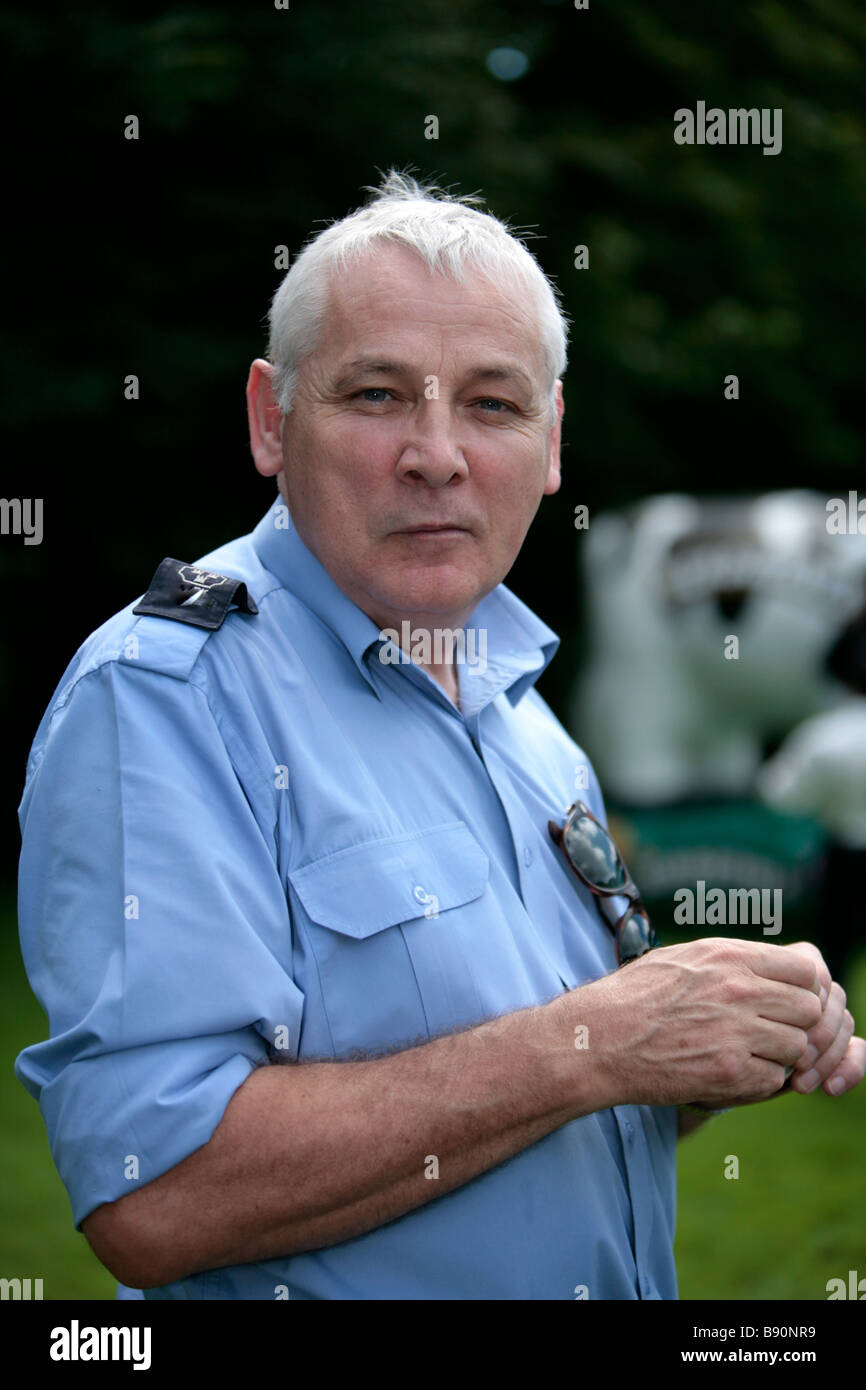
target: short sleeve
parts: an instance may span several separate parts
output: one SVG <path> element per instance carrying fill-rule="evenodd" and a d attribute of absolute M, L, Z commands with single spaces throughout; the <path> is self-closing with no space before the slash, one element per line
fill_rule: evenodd
<path fill-rule="evenodd" d="M 16 1060 L 16 1075 L 39 1102 L 56 1165 L 70 1197 L 76 1227 L 97 1205 L 116 1200 L 163 1174 L 210 1140 L 234 1091 L 279 1048 L 284 1059 L 296 1058 L 304 997 L 291 978 L 290 914 L 275 855 L 232 762 L 204 688 L 152 670 L 110 661 L 81 677 L 50 722 L 41 759 L 31 770 L 19 812 L 23 835 L 19 879 L 19 930 L 28 978 L 49 1019 L 50 1038 L 25 1049 Z"/>

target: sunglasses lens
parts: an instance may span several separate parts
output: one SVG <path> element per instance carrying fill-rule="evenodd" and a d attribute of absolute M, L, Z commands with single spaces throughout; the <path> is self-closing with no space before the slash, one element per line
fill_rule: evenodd
<path fill-rule="evenodd" d="M 585 815 L 575 815 L 570 817 L 563 833 L 564 847 L 572 861 L 591 884 L 600 889 L 615 890 L 624 886 L 626 879 L 624 867 L 612 839 L 599 824 Z"/>
<path fill-rule="evenodd" d="M 623 964 L 644 954 L 655 947 L 658 943 L 657 938 L 648 916 L 642 908 L 630 908 L 617 925 L 616 931 L 620 960 Z"/>

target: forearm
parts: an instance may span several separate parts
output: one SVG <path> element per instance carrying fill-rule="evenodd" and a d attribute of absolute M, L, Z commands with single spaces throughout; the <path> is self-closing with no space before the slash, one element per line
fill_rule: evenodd
<path fill-rule="evenodd" d="M 344 1241 L 392 1220 L 468 1182 L 574 1118 L 611 1104 L 600 1069 L 573 1045 L 574 1001 L 593 988 L 589 985 L 545 1005 L 509 1015 L 388 1057 L 358 1062 L 317 1062 L 258 1068 L 235 1093 L 209 1143 L 160 1178 L 115 1203 L 119 1219 L 107 1225 L 104 1205 L 81 1226 L 99 1256 L 124 1281 L 142 1287 L 172 1282 L 200 1270 L 279 1257 Z M 424 1176 L 431 1155 L 438 1161 L 438 1178 Z"/>

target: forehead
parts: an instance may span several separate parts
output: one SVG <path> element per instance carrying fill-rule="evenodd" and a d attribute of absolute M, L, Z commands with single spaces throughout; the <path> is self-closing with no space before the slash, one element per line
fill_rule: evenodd
<path fill-rule="evenodd" d="M 537 315 L 527 291 L 509 277 L 496 282 L 474 267 L 467 267 L 463 284 L 430 269 L 414 251 L 398 245 L 373 249 L 345 267 L 331 271 L 329 300 L 318 351 L 331 360 L 379 351 L 398 340 L 402 349 L 423 357 L 447 351 L 465 361 L 477 353 L 488 354 L 493 347 L 522 362 L 533 375 L 543 373 L 544 354 Z"/>

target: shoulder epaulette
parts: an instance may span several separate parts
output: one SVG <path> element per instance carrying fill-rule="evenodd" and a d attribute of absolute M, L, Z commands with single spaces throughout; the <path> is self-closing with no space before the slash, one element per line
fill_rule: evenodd
<path fill-rule="evenodd" d="M 132 610 L 134 614 L 162 617 L 212 630 L 219 629 L 233 604 L 243 612 L 254 615 L 259 612 L 243 581 L 208 571 L 167 556 L 161 561 L 143 598 Z"/>

